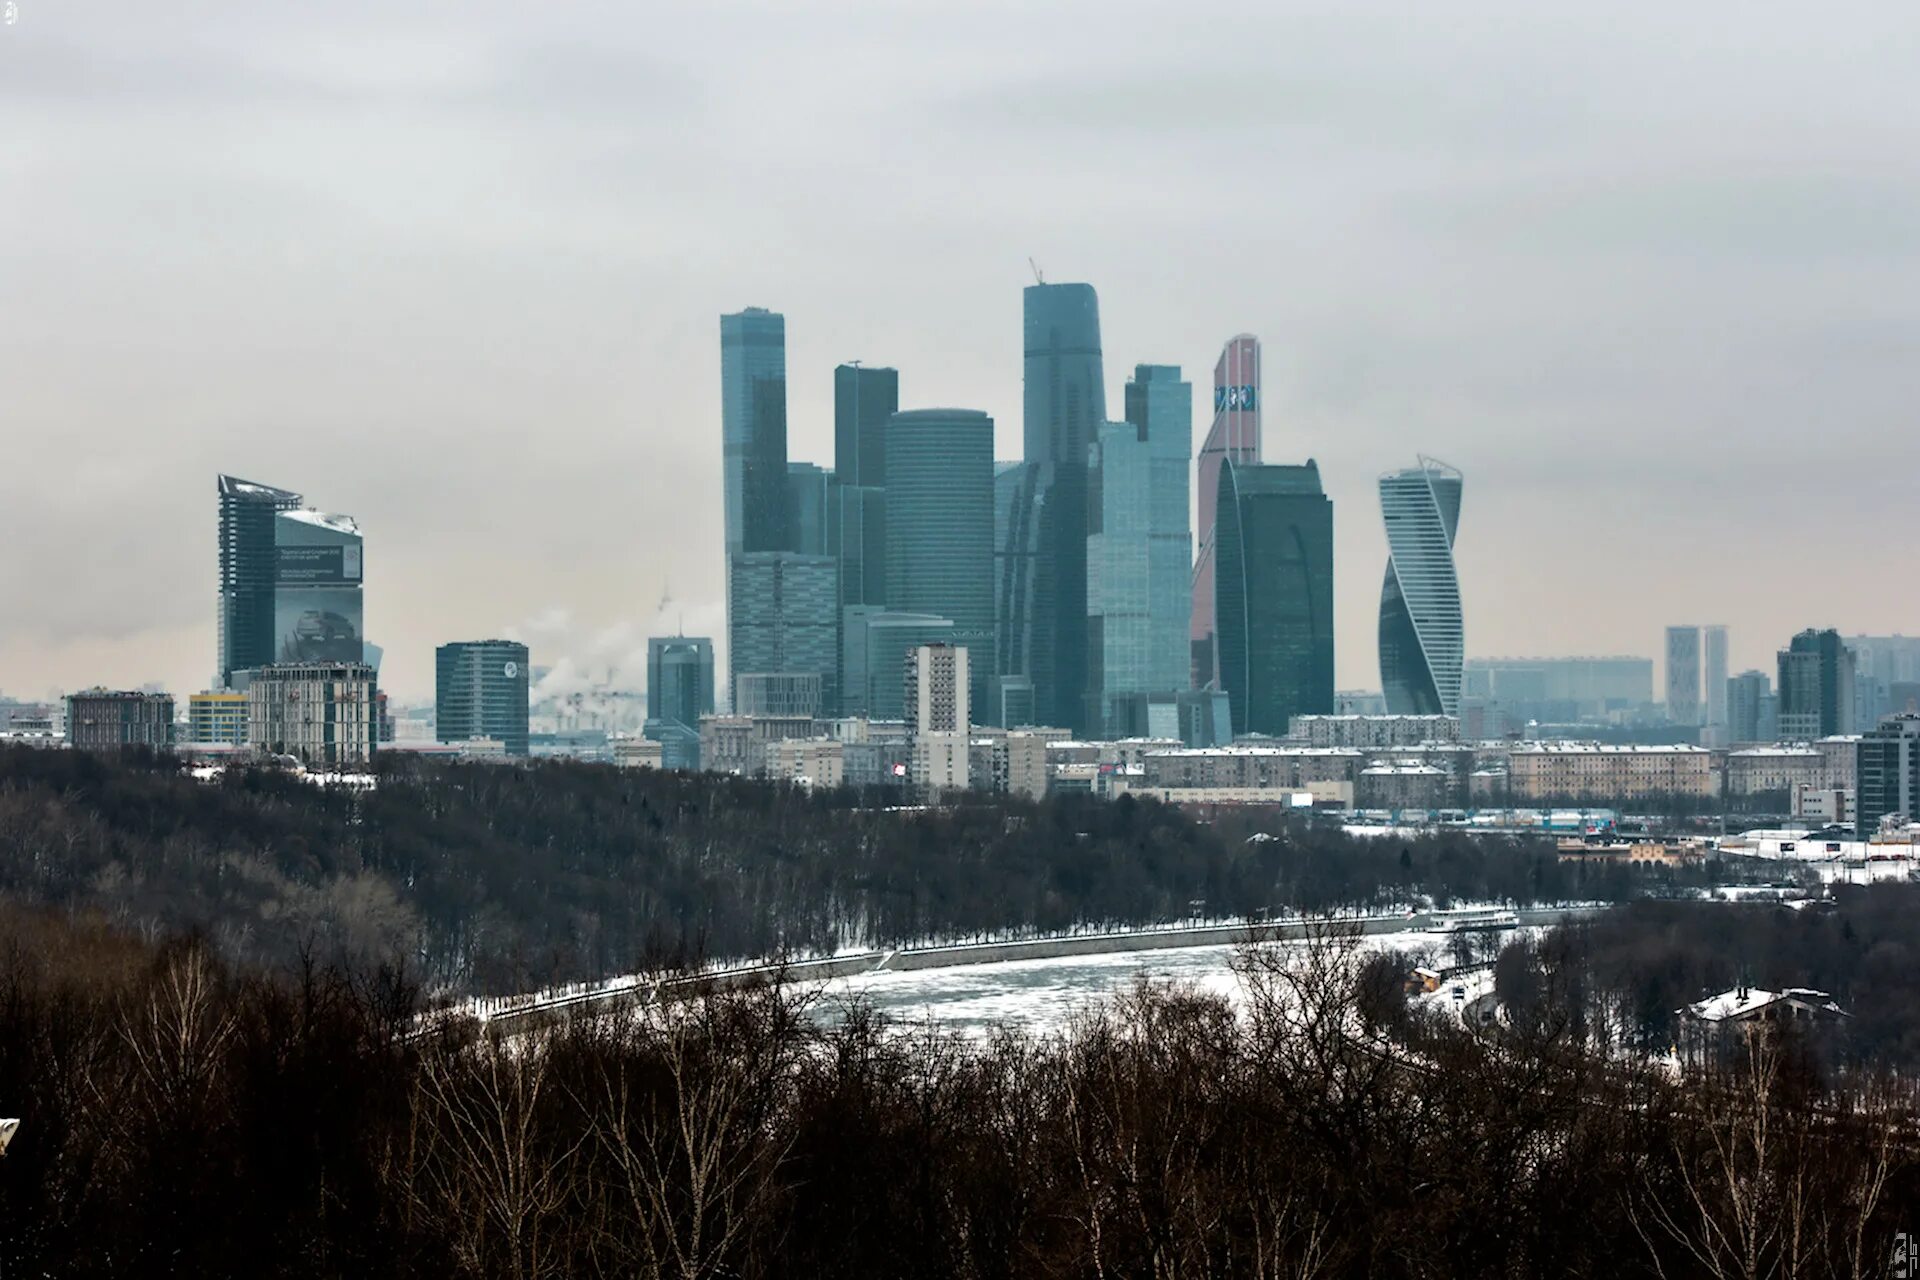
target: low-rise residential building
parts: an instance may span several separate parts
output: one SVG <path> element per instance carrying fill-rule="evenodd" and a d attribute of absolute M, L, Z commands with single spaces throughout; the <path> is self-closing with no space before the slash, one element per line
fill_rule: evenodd
<path fill-rule="evenodd" d="M 1449 807 L 1454 803 L 1453 777 L 1448 771 L 1428 765 L 1415 763 L 1385 763 L 1364 768 L 1357 779 L 1354 801 L 1356 807 L 1366 809 L 1427 811 Z"/>
<path fill-rule="evenodd" d="M 166 751 L 174 744 L 174 701 L 170 694 L 135 691 L 111 691 L 98 687 L 67 697 L 67 737 L 69 745 L 78 750 L 113 751 L 137 746 Z"/>
<path fill-rule="evenodd" d="M 911 766 L 911 747 L 903 740 L 842 741 L 844 784 L 853 787 L 902 787 L 907 784 Z"/>
<path fill-rule="evenodd" d="M 1796 788 L 1821 786 L 1825 778 L 1827 767 L 1825 754 L 1810 746 L 1776 744 L 1735 749 L 1726 754 L 1726 792 L 1731 799 L 1768 795 L 1790 796 Z"/>
<path fill-rule="evenodd" d="M 1824 991 L 1792 987 L 1777 992 L 1742 986 L 1677 1009 L 1679 1025 L 1678 1048 L 1682 1062 L 1694 1068 L 1717 1068 L 1744 1062 L 1753 1038 L 1797 1034 L 1818 1057 L 1830 1055 L 1850 1016 Z"/>
<path fill-rule="evenodd" d="M 191 694 L 189 700 L 188 741 L 196 744 L 241 746 L 246 744 L 248 727 L 247 698 L 243 691 L 216 690 Z"/>
<path fill-rule="evenodd" d="M 1024 731 L 975 726 L 971 749 L 971 777 L 974 788 L 1038 799 L 1047 792 L 1047 742 L 1040 735 Z"/>
<path fill-rule="evenodd" d="M 817 737 L 816 721 L 810 717 L 791 717 L 728 715 L 711 715 L 700 718 L 700 766 L 707 771 L 758 777 L 767 767 L 765 748 L 771 742 L 797 738 Z"/>
<path fill-rule="evenodd" d="M 612 742 L 613 761 L 616 766 L 624 768 L 645 768 L 660 769 L 665 767 L 665 747 L 663 742 L 646 737 L 617 737 Z"/>
<path fill-rule="evenodd" d="M 1289 739 L 1312 746 L 1370 748 L 1411 746 L 1431 742 L 1457 742 L 1460 737 L 1460 720 L 1452 715 L 1300 715 L 1290 719 Z"/>
<path fill-rule="evenodd" d="M 1640 746 L 1569 742 L 1517 743 L 1510 752 L 1509 790 L 1513 803 L 1529 805 L 1560 800 L 1584 800 L 1629 803 L 1669 798 L 1708 799 L 1715 797 L 1718 785 L 1711 752 L 1693 745 Z"/>
<path fill-rule="evenodd" d="M 1802 785 L 1795 788 L 1792 794 L 1790 812 L 1793 817 L 1816 822 L 1852 825 L 1857 819 L 1856 791 L 1846 788 L 1810 787 Z"/>
<path fill-rule="evenodd" d="M 813 788 L 834 788 L 842 785 L 845 778 L 845 744 L 830 737 L 774 739 L 764 746 L 767 776 Z"/>
<path fill-rule="evenodd" d="M 1145 787 L 1273 788 L 1291 792 L 1303 790 L 1309 782 L 1326 781 L 1355 783 L 1363 766 L 1364 754 L 1356 749 L 1277 746 L 1239 746 L 1220 748 L 1162 750 L 1144 756 Z"/>

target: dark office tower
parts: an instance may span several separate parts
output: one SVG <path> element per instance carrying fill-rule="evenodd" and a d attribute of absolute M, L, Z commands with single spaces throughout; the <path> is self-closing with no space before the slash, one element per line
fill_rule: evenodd
<path fill-rule="evenodd" d="M 712 641 L 705 637 L 650 637 L 648 643 L 648 717 L 643 726 L 644 737 L 662 744 L 662 768 L 696 771 L 700 767 L 699 734 L 700 717 L 715 713 L 715 671 Z"/>
<path fill-rule="evenodd" d="M 725 527 L 727 553 L 794 550 L 789 519 L 784 316 L 759 308 L 749 308 L 741 313 L 721 316 Z"/>
<path fill-rule="evenodd" d="M 788 501 L 793 540 L 793 550 L 806 555 L 827 555 L 831 537 L 830 496 L 835 476 L 813 463 L 789 463 L 788 468 Z"/>
<path fill-rule="evenodd" d="M 1453 550 L 1459 520 L 1463 483 L 1461 472 L 1423 456 L 1417 468 L 1380 476 L 1379 486 L 1390 554 L 1381 599 L 1378 642 L 1384 695 L 1390 715 L 1457 715 L 1464 655 L 1462 606 Z"/>
<path fill-rule="evenodd" d="M 218 677 L 221 688 L 230 687 L 234 671 L 268 665 L 276 661 L 275 605 L 278 564 L 275 515 L 300 507 L 299 494 L 223 475 L 218 477 L 219 527 Z"/>
<path fill-rule="evenodd" d="M 1227 341 L 1214 370 L 1212 424 L 1197 457 L 1197 552 L 1192 571 L 1192 601 L 1190 627 L 1192 688 L 1213 688 L 1217 661 L 1215 650 L 1215 533 L 1219 470 L 1224 462 L 1259 463 L 1262 449 L 1259 341 L 1254 335 L 1242 334 Z"/>
<path fill-rule="evenodd" d="M 436 649 L 436 736 L 441 743 L 462 743 L 478 737 L 500 740 L 509 756 L 529 755 L 529 712 L 530 672 L 527 646 L 506 639 L 448 643 Z"/>
<path fill-rule="evenodd" d="M 982 723 L 1007 727 L 1034 723 L 1038 717 L 1032 684 L 1035 602 L 1033 593 L 1038 552 L 1041 479 L 1050 469 L 1023 462 L 996 462 L 994 480 L 994 582 L 996 617 L 995 662 L 996 688 L 980 717 Z M 1019 718 L 1008 718 L 1000 688 L 1017 691 Z"/>
<path fill-rule="evenodd" d="M 648 718 L 676 721 L 697 729 L 701 716 L 715 714 L 714 662 L 712 641 L 705 637 L 672 636 L 648 638 Z"/>
<path fill-rule="evenodd" d="M 886 423 L 898 409 L 898 373 L 893 369 L 844 364 L 834 370 L 835 408 L 835 448 L 834 497 L 837 525 L 830 549 L 840 561 L 842 606 L 885 604 Z"/>
<path fill-rule="evenodd" d="M 843 364 L 834 369 L 835 411 L 835 476 L 841 484 L 866 487 L 884 487 L 886 483 L 886 424 L 899 407 L 898 376 L 896 369 Z"/>
<path fill-rule="evenodd" d="M 1920 715 L 1900 714 L 1884 718 L 1875 729 L 1863 734 L 1857 749 L 1856 831 L 1865 839 L 1874 835 L 1882 819 L 1894 815 L 1906 823 L 1920 821 Z"/>
<path fill-rule="evenodd" d="M 1332 713 L 1334 706 L 1333 549 L 1332 504 L 1322 491 L 1317 464 L 1310 460 L 1304 466 L 1240 464 L 1227 460 L 1220 469 L 1217 509 L 1216 599 L 1220 682 L 1228 696 L 1234 732 L 1279 736 L 1287 733 L 1292 716 Z"/>
<path fill-rule="evenodd" d="M 1855 658 L 1836 631 L 1810 629 L 1793 636 L 1788 650 L 1779 651 L 1777 692 L 1780 738 L 1787 741 L 1810 741 L 1821 737 L 1854 732 Z"/>
<path fill-rule="evenodd" d="M 887 602 L 889 610 L 945 618 L 953 622 L 953 643 L 984 654 L 991 648 L 995 631 L 993 421 L 986 413 L 960 409 L 931 409 L 895 413 L 887 426 Z M 983 703 L 993 675 L 984 662 L 978 671 L 970 671 L 976 703 Z"/>
<path fill-rule="evenodd" d="M 1041 469 L 1035 478 L 1036 562 L 1028 586 L 1034 640 L 1024 674 L 1033 680 L 1038 714 L 1048 723 L 1083 731 L 1088 727 L 1086 573 L 1089 452 L 1106 417 L 1097 294 L 1088 284 L 1037 284 L 1024 290 L 1024 461 Z"/>
<path fill-rule="evenodd" d="M 737 709 L 743 675 L 817 675 L 821 680 L 822 706 L 838 707 L 838 645 L 837 566 L 832 558 L 787 552 L 754 552 L 731 557 L 728 594 L 732 604 L 728 689 Z"/>

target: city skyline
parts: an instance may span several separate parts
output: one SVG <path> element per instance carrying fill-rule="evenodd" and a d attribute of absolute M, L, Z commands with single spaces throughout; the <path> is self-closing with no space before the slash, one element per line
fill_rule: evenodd
<path fill-rule="evenodd" d="M 1472 596 L 1472 654 L 1653 654 L 1671 618 L 1708 617 L 1731 627 L 1730 670 L 1771 669 L 1776 648 L 1810 624 L 1873 634 L 1920 632 L 1913 603 L 1882 589 L 1902 562 L 1878 526 L 1920 461 L 1905 415 L 1916 394 L 1914 184 L 1886 166 L 1889 108 L 1913 93 L 1895 51 L 1917 15 L 1890 9 L 1851 29 L 1756 14 L 1737 31 L 1689 12 L 1548 20 L 1521 10 L 1399 16 L 1392 41 L 1370 12 L 1242 14 L 1234 47 L 1158 39 L 1154 24 L 1035 15 L 1013 64 L 1000 37 L 899 16 L 825 56 L 872 79 L 792 69 L 802 16 L 769 12 L 745 23 L 690 10 L 642 30 L 580 7 L 477 5 L 425 58 L 368 63 L 328 39 L 343 11 L 299 16 L 217 4 L 194 19 L 113 3 L 31 7 L 0 39 L 0 100 L 23 147 L 0 159 L 18 201 L 0 272 L 17 304 L 0 323 L 0 376 L 30 482 L 9 498 L 9 518 L 50 551 L 1 557 L 0 691 L 31 698 L 98 683 L 191 691 L 207 684 L 207 475 L 266 476 L 353 513 L 378 551 L 365 602 L 395 697 L 425 699 L 439 642 L 518 629 L 545 661 L 578 660 L 601 632 L 661 630 L 653 605 L 670 588 L 688 631 L 723 636 L 716 315 L 758 302 L 788 316 L 789 458 L 829 464 L 833 367 L 855 357 L 902 370 L 912 405 L 969 404 L 996 419 L 996 459 L 1020 457 L 1021 355 L 1013 314 L 1027 262 L 1100 288 L 1103 344 L 1114 372 L 1147 358 L 1204 371 L 1230 333 L 1262 336 L 1266 428 L 1288 458 L 1316 456 L 1336 511 L 1338 684 L 1372 686 L 1381 536 L 1371 478 L 1416 448 L 1446 457 L 1475 478 L 1474 510 L 1457 555 Z M 1877 461 L 1816 521 L 1780 517 L 1813 443 Z M 1152 111 L 1110 91 L 1114 68 L 1149 68 L 1194 101 Z M 401 15 L 349 3 L 357 35 L 417 48 Z M 534 640 L 530 624 L 559 607 L 577 619 L 574 652 Z M 942 165 L 902 172 L 893 159 L 930 134 Z M 1539 598 L 1570 589 L 1606 610 L 1541 610 Z M 1834 604 L 1788 599 L 1778 583 L 1818 581 Z M 957 179 L 982 197 L 959 219 L 949 199 Z M 1729 120 L 1794 121 L 1794 128 L 1728 129 Z M 784 182 L 785 205 L 764 199 L 768 171 Z M 827 143 L 864 129 L 864 155 Z M 1457 57 L 1495 74 L 1463 82 Z M 152 217 L 106 217 L 134 200 Z M 102 65 L 124 92 L 98 93 Z"/>

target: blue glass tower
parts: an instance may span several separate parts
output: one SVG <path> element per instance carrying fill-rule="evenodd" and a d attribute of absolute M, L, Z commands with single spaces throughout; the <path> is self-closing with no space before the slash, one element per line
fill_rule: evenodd
<path fill-rule="evenodd" d="M 1140 695 L 1177 693 L 1187 688 L 1191 673 L 1189 630 L 1192 603 L 1189 481 L 1192 452 L 1192 395 L 1177 366 L 1139 365 L 1126 389 L 1127 422 L 1103 425 L 1094 450 L 1089 489 L 1088 594 L 1089 686 L 1095 700 L 1087 723 L 1112 738 L 1137 731 L 1134 711 Z"/>

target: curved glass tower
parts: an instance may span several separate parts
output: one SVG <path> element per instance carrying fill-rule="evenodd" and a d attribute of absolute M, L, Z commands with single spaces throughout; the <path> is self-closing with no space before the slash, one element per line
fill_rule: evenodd
<path fill-rule="evenodd" d="M 1458 715 L 1464 651 L 1462 607 L 1453 550 L 1462 499 L 1463 477 L 1458 470 L 1423 456 L 1417 468 L 1381 475 L 1379 482 L 1384 521 L 1390 552 L 1383 589 L 1379 625 L 1379 651 L 1383 688 L 1389 713 Z"/>

